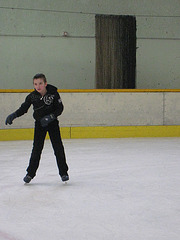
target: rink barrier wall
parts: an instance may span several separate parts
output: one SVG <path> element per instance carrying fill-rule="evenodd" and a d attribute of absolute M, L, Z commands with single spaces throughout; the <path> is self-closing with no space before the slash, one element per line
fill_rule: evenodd
<path fill-rule="evenodd" d="M 180 137 L 180 125 L 178 126 L 120 126 L 102 127 L 96 126 L 98 127 L 62 127 L 60 128 L 62 139 L 69 139 L 92 138 L 122 138 L 145 137 Z M 25 140 L 33 140 L 33 136 L 34 130 L 33 128 L 31 129 L 6 129 L 0 130 L 0 141 L 4 141 Z M 45 139 L 49 139 L 48 133 Z"/>
<path fill-rule="evenodd" d="M 180 137 L 180 89 L 63 89 L 59 90 L 63 97 L 63 102 L 65 102 L 65 110 L 63 114 L 60 118 L 61 133 L 63 139 L 78 138 L 103 138 L 136 137 Z M 5 102 L 8 106 L 2 105 L 0 117 L 1 122 L 0 137 L 0 141 L 17 140 L 33 140 L 33 132 L 32 107 L 25 116 L 13 122 L 13 125 L 7 127 L 4 123 L 6 116 L 14 110 L 23 101 L 26 94 L 32 92 L 32 89 L 0 89 L 0 99 Z"/>
<path fill-rule="evenodd" d="M 61 93 L 81 93 L 100 92 L 180 92 L 180 89 L 58 89 L 58 92 Z M 0 89 L 0 93 L 29 93 L 33 91 L 35 89 Z"/>

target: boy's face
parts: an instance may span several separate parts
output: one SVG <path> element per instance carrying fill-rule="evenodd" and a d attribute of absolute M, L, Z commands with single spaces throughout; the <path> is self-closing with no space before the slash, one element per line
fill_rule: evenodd
<path fill-rule="evenodd" d="M 41 78 L 37 78 L 39 79 L 34 79 L 33 82 L 34 87 L 36 91 L 43 95 L 44 93 L 45 95 L 46 91 L 47 82 L 43 82 L 45 81 Z"/>

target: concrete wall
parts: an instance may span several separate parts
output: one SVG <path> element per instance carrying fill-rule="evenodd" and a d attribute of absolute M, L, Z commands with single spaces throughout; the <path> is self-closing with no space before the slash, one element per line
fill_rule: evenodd
<path fill-rule="evenodd" d="M 1 89 L 12 88 L 16 89 L 20 88 L 31 89 L 32 85 L 31 79 L 34 74 L 38 72 L 44 72 L 49 80 L 60 88 L 68 89 L 78 88 L 76 89 L 95 88 L 95 14 L 135 15 L 137 20 L 137 88 L 180 88 L 180 71 L 179 67 L 180 63 L 180 0 L 154 0 L 150 1 L 138 0 L 102 0 L 79 0 L 75 1 L 71 0 L 56 0 L 52 1 L 48 0 L 29 1 L 19 0 L 0 0 L 0 65 L 1 73 L 0 77 Z M 62 36 L 64 31 L 68 31 L 69 37 L 65 38 Z"/>
<path fill-rule="evenodd" d="M 94 92 L 85 93 L 62 93 L 60 94 L 65 107 L 63 114 L 59 118 L 61 126 L 71 127 L 78 126 L 144 126 L 167 125 L 180 125 L 180 92 L 104 92 L 100 93 Z M 17 119 L 15 119 L 13 125 L 9 126 L 5 126 L 4 122 L 8 114 L 16 110 L 24 100 L 28 93 L 0 93 L 0 100 L 1 104 L 0 115 L 0 129 L 15 128 L 32 128 L 34 125 L 34 121 L 32 118 L 32 106 L 28 112 L 28 113 Z"/>

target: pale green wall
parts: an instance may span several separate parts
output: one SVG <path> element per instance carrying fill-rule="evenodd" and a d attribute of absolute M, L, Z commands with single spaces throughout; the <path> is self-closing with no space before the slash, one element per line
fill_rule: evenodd
<path fill-rule="evenodd" d="M 62 0 L 40 0 L 36 1 L 32 0 L 0 0 L 0 68 L 1 72 L 0 77 L 0 89 L 13 88 L 32 88 L 32 84 L 31 80 L 33 75 L 38 72 L 44 72 L 51 83 L 55 84 L 59 88 L 67 88 L 71 89 L 76 88 L 95 88 L 95 14 L 102 14 L 135 15 L 137 22 L 137 88 L 180 88 L 180 26 L 180 0 L 153 0 L 149 1 L 141 0 L 111 0 L 107 1 L 103 0 Z M 62 35 L 64 31 L 68 31 L 69 37 L 64 38 Z"/>

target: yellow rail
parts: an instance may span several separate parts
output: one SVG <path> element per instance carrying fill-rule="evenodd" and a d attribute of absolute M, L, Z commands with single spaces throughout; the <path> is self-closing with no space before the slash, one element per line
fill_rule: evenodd
<path fill-rule="evenodd" d="M 61 134 L 63 139 L 88 138 L 116 138 L 149 137 L 180 137 L 180 125 L 175 125 L 177 126 L 113 126 L 101 127 L 103 126 L 96 127 L 98 126 L 90 127 L 61 127 Z M 32 140 L 33 138 L 34 129 L 30 128 L 31 129 L 0 129 L 0 141 L 5 141 L 26 140 Z M 49 138 L 48 136 L 47 134 L 47 138 Z"/>

